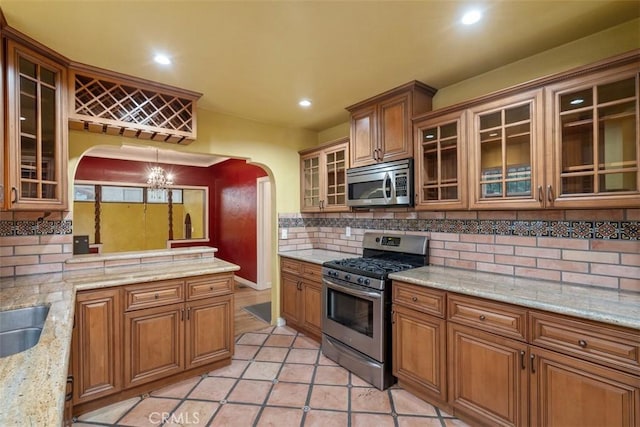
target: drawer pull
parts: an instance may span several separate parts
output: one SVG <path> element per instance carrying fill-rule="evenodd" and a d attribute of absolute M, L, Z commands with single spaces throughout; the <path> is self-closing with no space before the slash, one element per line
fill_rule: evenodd
<path fill-rule="evenodd" d="M 581 339 L 581 340 L 578 341 L 578 345 L 583 348 L 586 348 L 587 347 L 587 343 L 586 341 Z"/>
<path fill-rule="evenodd" d="M 413 302 L 417 302 L 418 300 L 419 299 L 415 296 L 413 296 L 412 299 Z"/>
<path fill-rule="evenodd" d="M 213 290 L 213 286 L 210 286 L 209 289 L 210 290 L 212 291 Z"/>
<path fill-rule="evenodd" d="M 479 318 L 479 320 L 484 321 L 486 319 L 485 315 L 480 315 Z"/>
<path fill-rule="evenodd" d="M 159 298 L 159 294 L 157 293 L 155 293 L 154 298 L 157 299 Z"/>

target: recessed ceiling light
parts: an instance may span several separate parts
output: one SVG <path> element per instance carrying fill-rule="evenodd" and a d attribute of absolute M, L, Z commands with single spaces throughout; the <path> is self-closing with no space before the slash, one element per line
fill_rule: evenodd
<path fill-rule="evenodd" d="M 584 100 L 580 98 L 577 98 L 570 101 L 571 106 L 572 105 L 578 105 L 583 103 L 584 101 Z"/>
<path fill-rule="evenodd" d="M 478 10 L 473 10 L 466 12 L 462 17 L 461 22 L 465 25 L 471 25 L 477 23 L 482 17 L 482 13 Z"/>
<path fill-rule="evenodd" d="M 155 62 L 163 65 L 167 65 L 171 64 L 171 61 L 169 57 L 163 54 L 156 54 L 154 58 L 154 60 Z"/>
<path fill-rule="evenodd" d="M 310 100 L 306 99 L 302 99 L 298 104 L 302 107 L 310 107 L 312 103 L 311 102 Z"/>

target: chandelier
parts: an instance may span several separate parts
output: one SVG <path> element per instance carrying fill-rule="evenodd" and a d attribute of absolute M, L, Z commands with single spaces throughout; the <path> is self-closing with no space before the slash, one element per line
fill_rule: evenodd
<path fill-rule="evenodd" d="M 152 167 L 148 176 L 147 183 L 149 189 L 154 190 L 163 190 L 170 186 L 174 183 L 172 174 L 166 173 L 164 169 L 158 165 L 158 150 L 156 150 L 156 166 Z"/>

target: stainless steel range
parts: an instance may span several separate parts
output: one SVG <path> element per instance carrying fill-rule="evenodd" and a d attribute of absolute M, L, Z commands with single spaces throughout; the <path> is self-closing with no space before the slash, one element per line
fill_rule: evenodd
<path fill-rule="evenodd" d="M 398 235 L 383 233 L 365 233 L 363 241 L 363 257 L 330 261 L 323 264 L 322 321 L 322 351 L 325 356 L 382 390 L 393 384 L 395 380 L 391 372 L 391 280 L 387 277 L 391 273 L 428 265 L 428 240 L 425 236 L 409 235 Z"/>

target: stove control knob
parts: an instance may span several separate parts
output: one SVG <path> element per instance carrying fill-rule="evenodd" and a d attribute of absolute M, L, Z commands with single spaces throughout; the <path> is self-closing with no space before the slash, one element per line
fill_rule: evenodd
<path fill-rule="evenodd" d="M 358 283 L 361 284 L 365 281 L 364 280 L 362 277 L 359 277 L 357 280 Z"/>
<path fill-rule="evenodd" d="M 365 279 L 364 282 L 365 285 L 369 285 L 370 284 L 370 280 L 369 279 Z"/>
<path fill-rule="evenodd" d="M 344 277 L 344 281 L 345 280 L 349 281 L 351 278 L 352 277 L 348 274 L 347 273 Z"/>

